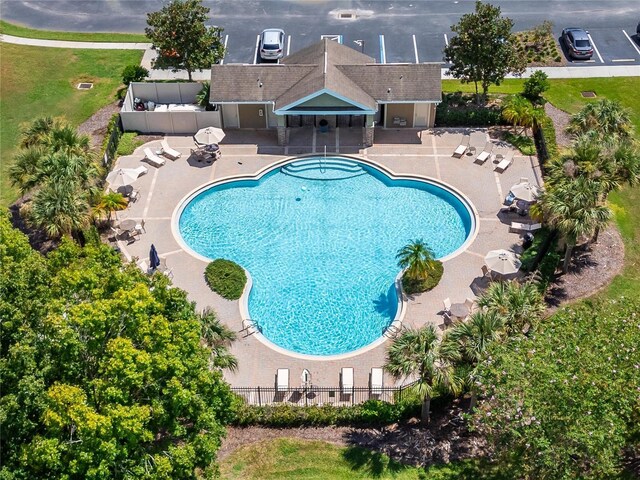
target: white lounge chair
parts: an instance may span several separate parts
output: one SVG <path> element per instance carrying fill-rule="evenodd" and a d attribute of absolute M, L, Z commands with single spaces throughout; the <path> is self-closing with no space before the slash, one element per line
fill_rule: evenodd
<path fill-rule="evenodd" d="M 145 157 L 144 161 L 145 160 L 149 163 L 157 167 L 160 167 L 165 164 L 165 159 L 157 155 L 149 148 L 144 148 Z"/>
<path fill-rule="evenodd" d="M 467 308 L 468 308 L 470 313 L 472 312 L 473 308 L 475 303 L 473 299 L 467 298 L 466 298 L 464 303 Z"/>
<path fill-rule="evenodd" d="M 343 367 L 341 370 L 341 390 L 343 394 L 352 394 L 354 386 L 353 375 L 353 368 L 349 367 Z"/>
<path fill-rule="evenodd" d="M 494 169 L 496 172 L 503 173 L 511 164 L 513 160 L 513 156 L 511 155 L 507 155 L 507 157 L 502 160 L 496 165 Z"/>
<path fill-rule="evenodd" d="M 133 169 L 137 174 L 138 177 L 147 173 L 148 173 L 148 168 L 143 165 L 141 165 Z"/>
<path fill-rule="evenodd" d="M 162 151 L 164 156 L 172 160 L 175 160 L 181 157 L 181 153 L 174 149 L 170 147 L 166 140 L 163 139 L 161 142 Z"/>
<path fill-rule="evenodd" d="M 383 369 L 375 367 L 371 369 L 370 386 L 372 395 L 381 395 L 383 388 Z"/>
<path fill-rule="evenodd" d="M 452 155 L 452 157 L 459 158 L 461 158 L 466 152 L 469 147 L 470 136 L 468 135 L 463 135 L 462 139 L 459 146 L 456 148 Z"/>
<path fill-rule="evenodd" d="M 474 161 L 474 163 L 479 164 L 483 164 L 490 158 L 492 150 L 493 150 L 493 143 L 489 142 L 487 142 L 482 152 L 478 155 Z"/>
<path fill-rule="evenodd" d="M 540 223 L 529 224 L 529 231 L 533 231 L 538 230 L 542 228 L 542 224 Z"/>
<path fill-rule="evenodd" d="M 288 391 L 289 387 L 289 369 L 285 368 L 277 369 L 276 382 L 276 390 L 279 392 Z"/>
<path fill-rule="evenodd" d="M 525 231 L 529 231 L 529 224 L 522 223 L 518 222 L 511 222 L 510 227 L 512 230 Z"/>

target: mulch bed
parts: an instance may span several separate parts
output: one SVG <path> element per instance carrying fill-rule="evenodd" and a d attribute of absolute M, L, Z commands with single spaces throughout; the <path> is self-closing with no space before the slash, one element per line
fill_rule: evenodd
<path fill-rule="evenodd" d="M 224 459 L 237 449 L 246 445 L 272 439 L 287 438 L 322 441 L 345 447 L 360 447 L 386 454 L 392 459 L 407 465 L 424 466 L 436 463 L 443 463 L 484 456 L 488 454 L 485 440 L 477 434 L 470 432 L 463 417 L 466 402 L 455 400 L 448 409 L 441 413 L 433 411 L 431 424 L 427 427 L 421 426 L 416 418 L 402 424 L 395 424 L 380 428 L 321 427 L 317 428 L 295 428 L 281 429 L 261 427 L 229 427 L 227 436 L 223 441 L 218 454 L 219 459 Z"/>

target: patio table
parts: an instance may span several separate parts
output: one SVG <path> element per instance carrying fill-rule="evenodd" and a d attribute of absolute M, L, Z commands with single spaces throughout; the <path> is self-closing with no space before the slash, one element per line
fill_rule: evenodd
<path fill-rule="evenodd" d="M 468 306 L 463 303 L 453 303 L 450 308 L 450 311 L 451 315 L 459 319 L 463 319 L 467 317 L 468 316 L 470 312 Z"/>
<path fill-rule="evenodd" d="M 121 230 L 130 232 L 135 230 L 137 224 L 136 220 L 130 219 L 127 219 L 123 220 L 119 223 L 119 227 Z"/>

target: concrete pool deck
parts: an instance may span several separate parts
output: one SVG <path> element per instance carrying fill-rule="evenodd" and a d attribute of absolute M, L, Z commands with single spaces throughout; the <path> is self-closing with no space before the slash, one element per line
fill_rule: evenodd
<path fill-rule="evenodd" d="M 477 234 L 466 250 L 445 262 L 444 275 L 439 285 L 432 291 L 409 298 L 403 325 L 418 328 L 428 323 L 442 326 L 442 300 L 448 297 L 455 303 L 475 296 L 472 287 L 480 281 L 484 255 L 490 250 L 501 248 L 519 250 L 521 243 L 520 234 L 509 232 L 509 223 L 522 218 L 498 216 L 503 201 L 511 186 L 526 176 L 532 183 L 539 184 L 541 177 L 537 159 L 514 152 L 513 163 L 504 173 L 496 173 L 490 160 L 483 165 L 473 164 L 475 155 L 452 159 L 451 154 L 460 141 L 464 129 L 398 130 L 376 130 L 376 144 L 364 150 L 358 143 L 362 138 L 358 131 L 341 128 L 323 135 L 307 128 L 292 131 L 289 147 L 278 147 L 274 131 L 229 131 L 221 145 L 222 159 L 212 164 L 200 163 L 188 157 L 194 144 L 192 137 L 176 136 L 165 137 L 170 146 L 182 153 L 182 157 L 159 168 L 143 163 L 149 170 L 132 185 L 140 194 L 139 200 L 117 215 L 119 221 L 129 218 L 138 220 L 145 219 L 145 231 L 134 244 L 118 243 L 126 257 L 147 259 L 150 245 L 154 244 L 173 272 L 173 284 L 186 291 L 199 310 L 212 306 L 221 321 L 238 333 L 243 327 L 238 301 L 225 300 L 210 290 L 203 278 L 206 263 L 183 250 L 172 233 L 171 219 L 181 200 L 190 192 L 205 184 L 227 177 L 255 174 L 269 165 L 291 156 L 308 153 L 323 153 L 326 144 L 328 153 L 343 153 L 375 162 L 397 175 L 414 175 L 439 180 L 462 192 L 475 207 L 478 215 Z M 315 386 L 338 387 L 341 367 L 353 367 L 355 387 L 367 387 L 371 367 L 381 367 L 384 363 L 387 342 L 363 353 L 338 360 L 304 359 L 275 351 L 253 336 L 244 337 L 240 334 L 230 351 L 239 359 L 237 372 L 225 372 L 225 377 L 233 387 L 273 387 L 277 368 L 290 369 L 290 387 L 299 387 L 299 379 L 303 369 L 309 369 Z M 159 149 L 161 141 L 152 141 L 139 148 L 132 155 L 119 158 L 116 167 L 133 168 L 139 166 L 144 157 L 143 148 Z M 385 375 L 385 386 L 391 386 L 397 383 Z M 475 130 L 474 138 L 482 137 L 484 130 Z M 479 154 L 484 144 L 476 146 Z"/>

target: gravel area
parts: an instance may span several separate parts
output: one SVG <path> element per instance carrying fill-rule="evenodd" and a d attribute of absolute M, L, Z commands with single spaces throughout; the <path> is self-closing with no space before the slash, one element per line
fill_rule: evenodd
<path fill-rule="evenodd" d="M 566 128 L 569 122 L 571 115 L 557 108 L 547 101 L 544 107 L 547 115 L 552 119 L 556 133 L 556 143 L 561 147 L 568 147 L 571 143 L 571 136 L 566 133 Z"/>
<path fill-rule="evenodd" d="M 78 133 L 89 135 L 92 148 L 101 147 L 105 137 L 108 124 L 113 115 L 119 111 L 120 107 L 117 102 L 111 104 L 104 107 L 95 113 L 78 127 Z"/>

